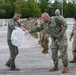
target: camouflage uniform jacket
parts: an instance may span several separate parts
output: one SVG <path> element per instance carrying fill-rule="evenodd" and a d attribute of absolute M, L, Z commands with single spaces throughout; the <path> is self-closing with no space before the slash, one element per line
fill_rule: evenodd
<path fill-rule="evenodd" d="M 55 16 L 56 17 L 51 17 L 49 23 L 44 22 L 43 25 L 42 23 L 40 27 L 36 27 L 36 28 L 31 30 L 30 32 L 35 32 L 43 30 L 45 30 L 47 34 L 48 34 L 52 37 L 51 38 L 53 37 L 56 38 L 60 38 L 62 36 L 61 31 L 63 30 L 65 32 L 67 28 L 67 24 L 65 20 L 60 18 L 61 17 Z"/>

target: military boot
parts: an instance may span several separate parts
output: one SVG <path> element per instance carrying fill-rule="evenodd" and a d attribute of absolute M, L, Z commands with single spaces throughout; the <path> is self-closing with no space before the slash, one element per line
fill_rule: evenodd
<path fill-rule="evenodd" d="M 64 67 L 62 70 L 62 73 L 65 73 L 69 71 L 69 68 L 68 67 Z"/>
<path fill-rule="evenodd" d="M 70 60 L 69 63 L 75 63 L 76 61 L 76 59 L 72 59 L 74 60 Z"/>
<path fill-rule="evenodd" d="M 10 65 L 5 64 L 6 66 L 10 68 Z"/>
<path fill-rule="evenodd" d="M 46 52 L 45 51 L 45 48 L 43 46 L 43 50 L 42 53 Z"/>
<path fill-rule="evenodd" d="M 72 51 L 73 55 L 73 60 L 70 60 L 69 63 L 75 63 L 76 61 L 76 50 L 74 50 Z"/>
<path fill-rule="evenodd" d="M 45 51 L 42 53 L 47 54 L 48 54 L 48 51 Z"/>
<path fill-rule="evenodd" d="M 43 49 L 42 53 L 47 54 L 48 52 L 48 48 L 44 48 L 44 51 Z"/>
<path fill-rule="evenodd" d="M 20 71 L 20 69 L 18 68 L 13 68 L 15 69 L 11 69 L 11 71 Z"/>
<path fill-rule="evenodd" d="M 76 61 L 75 59 L 71 60 L 70 59 L 69 63 L 75 63 Z"/>
<path fill-rule="evenodd" d="M 53 68 L 48 71 L 58 71 L 58 69 L 59 71 L 58 66 L 54 66 Z"/>
<path fill-rule="evenodd" d="M 46 51 L 44 50 L 41 52 L 44 53 Z"/>

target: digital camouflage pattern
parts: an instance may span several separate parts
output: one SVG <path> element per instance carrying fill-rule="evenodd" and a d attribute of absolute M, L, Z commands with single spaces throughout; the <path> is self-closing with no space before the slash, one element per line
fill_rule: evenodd
<path fill-rule="evenodd" d="M 54 62 L 54 65 L 58 65 L 58 51 L 60 47 L 62 50 L 62 58 L 63 66 L 68 66 L 68 61 L 67 48 L 68 44 L 67 43 L 67 39 L 66 34 L 62 35 L 61 32 L 61 31 L 65 32 L 67 28 L 67 24 L 65 20 L 60 18 L 61 17 L 55 16 L 53 18 L 52 16 L 49 23 L 45 23 L 45 21 L 41 26 L 31 30 L 30 32 L 35 32 L 43 30 L 48 34 L 49 34 L 52 40 L 51 46 L 52 54 L 52 58 Z"/>

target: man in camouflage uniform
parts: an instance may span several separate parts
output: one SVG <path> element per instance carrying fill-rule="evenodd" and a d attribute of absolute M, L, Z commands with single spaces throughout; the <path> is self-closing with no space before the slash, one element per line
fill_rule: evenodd
<path fill-rule="evenodd" d="M 58 18 L 64 19 L 64 17 L 60 15 L 60 10 L 58 9 L 55 10 L 55 15 L 58 16 L 60 17 Z M 61 58 L 62 57 L 61 54 L 62 50 L 61 52 L 62 49 L 59 49 L 60 55 L 57 57 Z"/>
<path fill-rule="evenodd" d="M 40 44 L 43 48 L 43 49 L 42 53 L 47 54 L 48 53 L 49 45 L 49 35 L 45 32 L 47 31 L 43 30 L 39 32 L 40 34 Z M 43 22 L 40 18 L 40 26 Z M 47 22 L 46 25 L 48 26 Z"/>
<path fill-rule="evenodd" d="M 27 20 L 23 20 L 21 24 L 24 25 L 22 26 L 28 30 L 29 30 L 30 26 L 29 19 L 25 19 Z"/>
<path fill-rule="evenodd" d="M 37 18 L 30 20 L 30 26 L 31 28 L 29 29 L 32 29 L 36 27 L 37 27 L 38 23 L 37 21 L 36 23 L 37 19 Z M 34 38 L 38 38 L 38 33 L 36 32 L 31 34 Z"/>
<path fill-rule="evenodd" d="M 40 31 L 44 29 L 46 32 L 47 33 L 49 34 L 52 40 L 51 48 L 52 52 L 52 58 L 54 63 L 54 67 L 51 69 L 49 70 L 52 71 L 57 71 L 58 69 L 58 50 L 61 46 L 62 50 L 61 49 L 62 52 L 62 61 L 64 68 L 63 66 L 62 73 L 64 73 L 68 72 L 69 68 L 68 67 L 68 61 L 67 48 L 67 38 L 65 34 L 65 32 L 67 28 L 67 23 L 64 21 L 65 20 L 58 17 L 57 16 L 49 18 L 51 17 L 47 14 L 49 13 L 44 13 L 43 12 L 42 17 L 44 21 L 44 22 L 41 26 L 36 28 L 29 31 L 30 33 L 33 32 Z M 48 26 L 45 24 L 48 23 Z"/>
<path fill-rule="evenodd" d="M 37 26 L 36 21 L 35 19 L 30 18 L 28 19 L 27 20 L 22 22 L 24 28 L 26 28 L 28 30 L 35 28 Z M 36 31 L 35 33 L 31 33 L 31 34 L 34 38 L 38 38 L 38 35 Z"/>
<path fill-rule="evenodd" d="M 72 47 L 73 45 L 72 49 L 74 49 L 72 51 L 73 55 L 73 59 L 68 62 L 73 63 L 75 63 L 76 61 L 76 16 L 74 16 L 75 23 L 74 24 L 73 29 L 70 35 L 70 42 L 73 36 L 73 42 Z"/>
<path fill-rule="evenodd" d="M 42 53 L 47 54 L 48 53 L 49 45 L 48 46 L 49 42 L 49 35 L 44 31 L 46 30 L 42 30 L 41 33 L 41 38 L 40 42 L 42 47 L 43 47 L 43 49 Z"/>
<path fill-rule="evenodd" d="M 10 53 L 10 59 L 7 61 L 6 66 L 10 68 L 10 70 L 17 71 L 21 70 L 18 68 L 16 68 L 15 63 L 16 56 L 18 55 L 18 47 L 12 44 L 11 40 L 11 36 L 12 32 L 15 28 L 15 27 L 19 27 L 23 30 L 25 30 L 25 28 L 23 28 L 19 22 L 17 20 L 20 18 L 21 14 L 20 12 L 15 12 L 14 17 L 9 21 L 8 26 L 7 38 L 7 42 L 9 47 Z"/>

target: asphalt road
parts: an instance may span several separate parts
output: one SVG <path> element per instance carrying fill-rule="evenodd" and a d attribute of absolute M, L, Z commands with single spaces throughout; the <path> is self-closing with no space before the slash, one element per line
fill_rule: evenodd
<path fill-rule="evenodd" d="M 63 69 L 62 61 L 63 60 L 59 59 L 59 71 L 53 72 L 49 72 L 49 71 L 53 66 L 53 62 L 51 56 L 51 50 L 49 46 L 49 53 L 47 54 L 42 54 L 41 52 L 43 49 L 42 48 L 38 43 L 38 39 L 36 39 L 32 37 L 33 38 L 28 38 L 25 43 L 25 44 L 20 47 L 19 48 L 19 53 L 16 59 L 16 66 L 20 68 L 22 70 L 18 71 L 10 71 L 10 70 L 9 68 L 5 66 L 6 61 L 9 59 L 9 51 L 7 43 L 7 26 L 2 26 L 4 27 L 0 27 L 0 75 L 64 75 L 64 74 L 61 73 L 62 67 Z M 74 64 L 70 64 L 69 62 L 69 65 L 70 71 L 67 73 L 65 75 L 76 75 L 76 65 Z M 71 54 L 72 48 L 72 41 L 69 41 L 68 39 L 68 51 L 67 49 L 69 60 L 72 59 L 72 52 Z M 72 29 L 72 25 L 69 25 L 67 30 L 66 33 L 69 40 L 69 36 Z M 50 41 L 51 43 L 51 40 Z"/>

